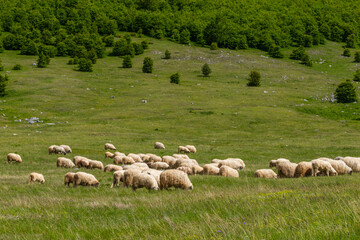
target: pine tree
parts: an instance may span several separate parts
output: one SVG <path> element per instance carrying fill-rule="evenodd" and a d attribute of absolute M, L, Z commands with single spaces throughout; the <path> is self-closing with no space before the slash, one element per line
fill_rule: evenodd
<path fill-rule="evenodd" d="M 208 77 L 211 72 L 212 72 L 208 64 L 206 62 L 202 67 L 202 72 L 204 76 L 204 77 Z"/>
<path fill-rule="evenodd" d="M 90 59 L 85 58 L 81 58 L 80 57 L 79 62 L 78 70 L 84 72 L 91 72 L 93 71 L 92 67 L 92 63 Z"/>
<path fill-rule="evenodd" d="M 356 91 L 354 86 L 351 82 L 350 80 L 347 80 L 338 85 L 337 89 L 335 91 L 335 97 L 338 103 L 351 103 L 357 101 L 357 96 Z"/>
<path fill-rule="evenodd" d="M 142 69 L 143 73 L 152 73 L 153 71 L 153 60 L 149 57 L 145 57 L 143 63 L 143 67 Z"/>
<path fill-rule="evenodd" d="M 4 76 L 0 75 L 0 96 L 5 96 L 6 94 L 6 88 L 8 81 L 9 80 L 7 75 Z"/>
<path fill-rule="evenodd" d="M 261 76 L 259 72 L 255 71 L 251 71 L 249 75 L 249 77 L 248 81 L 247 86 L 252 86 L 256 87 L 260 86 Z"/>
<path fill-rule="evenodd" d="M 130 55 L 126 55 L 125 57 L 124 55 L 122 67 L 125 68 L 132 68 L 132 60 Z"/>
<path fill-rule="evenodd" d="M 37 61 L 37 67 L 40 68 L 45 68 L 50 62 L 50 57 L 46 55 L 42 52 L 40 52 L 39 55 L 39 57 Z"/>
<path fill-rule="evenodd" d="M 179 84 L 180 80 L 180 76 L 179 73 L 175 73 L 171 75 L 170 78 L 170 83 L 172 83 Z"/>
<path fill-rule="evenodd" d="M 171 54 L 169 50 L 167 50 L 165 51 L 165 55 L 164 59 L 171 59 Z"/>

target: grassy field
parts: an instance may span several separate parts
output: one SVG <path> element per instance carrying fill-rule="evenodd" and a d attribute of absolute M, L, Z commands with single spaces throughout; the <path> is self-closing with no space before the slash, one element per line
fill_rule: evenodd
<path fill-rule="evenodd" d="M 358 66 L 349 58 L 341 57 L 342 45 L 332 42 L 307 50 L 315 63 L 309 68 L 289 59 L 278 60 L 265 57 L 263 52 L 256 50 L 233 51 L 221 49 L 216 51 L 151 39 L 150 49 L 133 59 L 133 69 L 122 69 L 122 59 L 115 57 L 99 59 L 92 73 L 75 72 L 74 67 L 66 64 L 69 58 L 54 58 L 46 70 L 33 67 L 36 57 L 19 55 L 13 51 L 5 51 L 0 57 L 10 78 L 7 97 L 0 99 L 0 152 L 3 162 L 0 172 L 0 239 L 141 239 L 356 239 L 360 236 L 359 173 L 348 176 L 269 180 L 253 178 L 255 169 L 267 168 L 269 160 L 284 157 L 294 162 L 307 161 L 320 157 L 359 156 L 360 120 L 359 103 L 337 104 L 328 101 L 338 84 L 346 78 L 351 78 Z M 191 156 L 202 164 L 210 162 L 214 158 L 240 157 L 247 163 L 238 180 L 213 176 L 189 176 L 194 186 L 193 192 L 178 190 L 155 192 L 139 189 L 136 193 L 124 188 L 110 189 L 113 174 L 95 170 L 83 170 L 95 175 L 101 183 L 99 188 L 68 188 L 63 185 L 63 175 L 70 170 L 56 168 L 57 156 L 47 155 L 48 146 L 54 144 L 69 144 L 74 151 L 68 158 L 78 155 L 100 160 L 105 164 L 112 162 L 104 157 L 104 142 L 111 142 L 122 152 L 144 153 L 151 152 L 162 156 L 175 153 L 179 145 L 194 144 L 199 151 Z M 252 69 L 262 73 L 262 86 L 257 88 L 246 87 L 247 77 Z M 28 175 L 34 171 L 45 175 L 46 184 L 26 185 Z M 145 74 L 140 72 L 145 55 L 154 59 L 154 74 Z M 23 164 L 4 164 L 8 152 L 18 152 L 23 158 Z M 214 72 L 207 78 L 202 77 L 200 69 L 206 61 Z M 170 75 L 177 72 L 181 75 L 180 85 L 170 84 Z M 43 123 L 28 125 L 23 119 L 38 116 Z M 153 150 L 154 141 L 162 141 L 166 146 L 165 150 Z M 172 53 L 172 60 L 162 60 L 166 48 Z M 17 62 L 23 66 L 23 70 L 17 71 L 10 70 Z"/>

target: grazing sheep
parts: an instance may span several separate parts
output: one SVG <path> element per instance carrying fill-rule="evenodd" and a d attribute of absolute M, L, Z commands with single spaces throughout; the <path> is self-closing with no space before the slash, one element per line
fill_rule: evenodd
<path fill-rule="evenodd" d="M 79 185 L 85 186 L 89 186 L 98 187 L 100 183 L 99 182 L 92 174 L 90 174 L 83 172 L 76 172 L 74 176 L 73 187 L 77 187 Z"/>
<path fill-rule="evenodd" d="M 119 182 L 122 181 L 123 183 L 123 178 L 125 170 L 117 170 L 119 171 L 115 171 L 113 174 L 113 181 L 111 187 L 112 189 L 115 186 L 119 187 Z"/>
<path fill-rule="evenodd" d="M 132 185 L 133 181 L 133 177 L 136 175 L 140 174 L 142 172 L 138 169 L 129 169 L 124 172 L 123 181 L 123 185 L 124 187 L 128 187 Z"/>
<path fill-rule="evenodd" d="M 191 153 L 196 153 L 196 149 L 195 146 L 191 145 L 187 145 L 185 146 L 190 152 Z"/>
<path fill-rule="evenodd" d="M 109 143 L 105 143 L 105 150 L 109 150 L 107 149 L 112 150 L 116 150 L 115 146 L 114 145 Z"/>
<path fill-rule="evenodd" d="M 193 164 L 193 166 L 191 168 L 194 175 L 198 174 L 202 174 L 203 172 L 203 168 L 200 166 L 196 164 Z"/>
<path fill-rule="evenodd" d="M 53 153 L 56 154 L 62 154 L 66 155 L 66 152 L 64 148 L 60 146 L 54 146 L 53 149 Z"/>
<path fill-rule="evenodd" d="M 220 168 L 215 166 L 211 164 L 205 164 L 203 167 L 203 174 L 206 175 L 219 175 Z"/>
<path fill-rule="evenodd" d="M 168 188 L 172 187 L 184 189 L 188 189 L 192 190 L 193 186 L 187 174 L 181 171 L 173 169 L 169 170 L 166 170 L 160 174 L 160 190 L 164 189 L 168 190 Z"/>
<path fill-rule="evenodd" d="M 139 173 L 141 174 L 134 175 L 132 184 L 132 188 L 135 192 L 137 188 L 142 188 L 144 187 L 150 191 L 151 190 L 158 190 L 159 188 L 158 184 L 154 177 L 152 175 L 144 173 Z"/>
<path fill-rule="evenodd" d="M 130 157 L 136 162 L 143 162 L 141 158 L 138 154 L 130 153 L 129 152 L 128 157 Z"/>
<path fill-rule="evenodd" d="M 186 154 L 173 154 L 173 157 L 177 159 L 183 159 L 181 158 L 190 159 Z"/>
<path fill-rule="evenodd" d="M 44 184 L 45 182 L 44 176 L 41 174 L 33 172 L 34 173 L 31 173 L 29 177 L 28 184 L 30 184 L 32 182 L 37 182 L 35 181 L 42 183 L 40 184 Z"/>
<path fill-rule="evenodd" d="M 74 155 L 73 162 L 77 167 L 78 165 L 78 163 L 81 162 L 79 161 L 83 159 L 88 160 L 86 157 L 80 156 L 75 156 Z"/>
<path fill-rule="evenodd" d="M 227 166 L 232 168 L 236 170 L 241 170 L 243 169 L 245 165 L 241 159 L 227 159 L 220 161 L 219 166 L 219 168 L 223 166 Z"/>
<path fill-rule="evenodd" d="M 50 154 L 54 153 L 54 149 L 56 145 L 51 145 L 50 147 L 49 145 L 48 152 Z"/>
<path fill-rule="evenodd" d="M 170 156 L 163 156 L 162 158 L 162 162 L 164 162 L 168 164 L 171 162 L 176 161 L 176 159 L 174 157 Z"/>
<path fill-rule="evenodd" d="M 328 159 L 324 161 L 326 161 L 330 163 L 331 165 L 335 170 L 338 174 L 338 175 L 342 175 L 347 174 L 351 175 L 353 171 L 351 167 L 348 166 L 345 162 L 341 160 L 336 160 Z"/>
<path fill-rule="evenodd" d="M 67 145 L 60 145 L 60 147 L 64 148 L 65 152 L 68 153 L 72 153 L 72 149 Z"/>
<path fill-rule="evenodd" d="M 294 177 L 298 178 L 299 177 L 307 177 L 312 176 L 312 163 L 310 162 L 303 161 L 299 163 L 298 162 L 297 168 L 296 166 Z"/>
<path fill-rule="evenodd" d="M 109 164 L 104 167 L 104 172 L 113 172 L 124 169 L 120 166 L 111 164 Z"/>
<path fill-rule="evenodd" d="M 341 160 L 348 166 L 354 171 L 352 172 L 360 172 L 360 158 L 356 157 L 352 157 L 346 156 L 348 157 L 339 157 L 334 160 Z"/>
<path fill-rule="evenodd" d="M 115 156 L 116 155 L 110 152 L 106 152 L 105 154 L 105 158 L 114 158 Z"/>
<path fill-rule="evenodd" d="M 256 170 L 254 174 L 254 177 L 265 178 L 277 178 L 277 174 L 271 169 L 258 169 L 260 170 Z"/>
<path fill-rule="evenodd" d="M 295 174 L 295 172 L 297 165 L 296 163 L 293 163 L 285 161 L 281 161 L 276 163 L 276 168 L 278 172 L 278 177 L 281 178 L 293 178 Z"/>
<path fill-rule="evenodd" d="M 74 182 L 74 179 L 75 173 L 69 172 L 65 174 L 64 181 L 65 187 L 66 185 L 70 186 L 71 185 L 69 184 Z"/>
<path fill-rule="evenodd" d="M 156 149 L 165 149 L 165 147 L 163 143 L 159 142 L 155 142 L 154 147 Z"/>
<path fill-rule="evenodd" d="M 152 163 L 149 163 L 149 167 L 155 169 L 159 170 L 162 169 L 169 169 L 169 165 L 167 163 L 163 162 L 156 162 Z"/>
<path fill-rule="evenodd" d="M 184 172 L 189 175 L 193 175 L 193 172 L 191 168 L 187 167 L 179 167 L 176 169 Z"/>
<path fill-rule="evenodd" d="M 140 167 L 133 164 L 131 165 L 125 165 L 121 166 L 123 167 L 123 170 L 136 169 L 140 171 L 144 169 Z"/>
<path fill-rule="evenodd" d="M 70 159 L 62 157 L 59 157 L 57 160 L 57 167 L 73 168 L 75 165 Z"/>
<path fill-rule="evenodd" d="M 114 152 L 114 153 L 115 156 L 113 157 L 118 156 L 126 156 L 126 154 L 119 152 L 115 151 L 117 152 Z"/>
<path fill-rule="evenodd" d="M 22 163 L 22 159 L 20 155 L 18 154 L 13 153 L 9 153 L 7 156 L 7 163 L 9 163 L 13 161 L 14 162 L 18 163 Z"/>
<path fill-rule="evenodd" d="M 141 154 L 137 154 L 141 157 L 142 161 L 143 162 L 149 162 L 150 156 L 149 155 L 140 153 Z"/>
<path fill-rule="evenodd" d="M 184 146 L 179 146 L 178 149 L 178 153 L 182 153 L 180 152 L 185 153 L 190 153 L 190 150 Z"/>
<path fill-rule="evenodd" d="M 269 164 L 269 166 L 270 168 L 275 167 L 276 167 L 276 163 L 281 162 L 290 162 L 290 160 L 282 158 L 280 158 L 276 160 L 271 160 Z"/>
<path fill-rule="evenodd" d="M 123 157 L 124 157 L 126 156 L 122 156 L 116 155 L 113 159 L 113 163 L 116 164 L 122 164 L 123 160 L 122 161 Z"/>
<path fill-rule="evenodd" d="M 334 168 L 333 168 L 329 162 L 322 160 L 316 159 L 311 161 L 313 170 L 312 172 L 312 176 L 317 176 L 323 174 L 327 175 L 328 176 L 336 176 L 337 174 L 337 173 Z"/>
<path fill-rule="evenodd" d="M 146 163 L 142 163 L 138 162 L 138 163 L 131 164 L 134 166 L 138 166 L 137 167 L 142 170 L 146 170 L 150 168 L 149 167 Z"/>
<path fill-rule="evenodd" d="M 147 170 L 143 170 L 142 173 L 145 173 L 150 175 L 154 177 L 157 182 L 158 185 L 160 185 L 160 174 L 164 171 L 152 169 L 145 169 Z"/>
<path fill-rule="evenodd" d="M 177 159 L 173 166 L 172 167 L 172 168 L 176 168 L 175 169 L 182 166 L 186 167 L 190 167 L 190 168 L 195 164 L 194 161 L 193 161 L 190 159 L 180 158 L 182 159 Z"/>
<path fill-rule="evenodd" d="M 122 158 L 122 164 L 131 164 L 135 163 L 134 159 L 130 157 L 126 156 Z"/>
<path fill-rule="evenodd" d="M 89 165 L 91 160 L 90 160 L 86 158 L 83 158 L 78 161 L 77 162 L 76 166 L 79 168 L 83 167 L 88 168 L 89 168 Z"/>
<path fill-rule="evenodd" d="M 238 171 L 228 166 L 224 165 L 225 166 L 221 166 L 219 170 L 219 174 L 220 176 L 229 177 L 233 177 L 238 178 L 239 176 L 239 175 Z"/>
<path fill-rule="evenodd" d="M 96 168 L 102 170 L 104 167 L 102 162 L 101 161 L 91 160 L 90 159 L 88 168 L 90 169 L 94 169 Z"/>
<path fill-rule="evenodd" d="M 224 160 L 218 159 L 214 159 L 210 162 L 213 163 L 217 163 L 218 164 L 222 161 Z"/>
<path fill-rule="evenodd" d="M 150 162 L 161 162 L 162 160 L 162 158 L 154 154 L 148 153 L 146 154 L 150 157 L 146 160 L 143 161 L 147 163 Z"/>

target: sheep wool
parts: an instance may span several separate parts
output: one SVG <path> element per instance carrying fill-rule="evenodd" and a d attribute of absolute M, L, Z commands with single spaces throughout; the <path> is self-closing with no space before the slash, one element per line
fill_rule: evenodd
<path fill-rule="evenodd" d="M 345 157 L 340 157 L 335 159 L 337 160 L 341 160 L 348 166 L 354 171 L 352 172 L 360 172 L 360 158 L 356 157 L 352 157 L 349 156 Z"/>
<path fill-rule="evenodd" d="M 20 155 L 18 154 L 13 153 L 9 153 L 7 156 L 7 163 L 14 162 L 18 163 L 22 163 L 22 159 Z"/>
<path fill-rule="evenodd" d="M 34 173 L 31 173 L 29 177 L 28 184 L 30 184 L 32 182 L 41 182 L 39 183 L 44 184 L 45 182 L 44 176 L 41 174 L 33 172 Z"/>
<path fill-rule="evenodd" d="M 129 152 L 128 157 L 130 157 L 136 162 L 143 162 L 143 161 L 139 155 L 138 154 L 130 153 Z"/>
<path fill-rule="evenodd" d="M 68 153 L 72 153 L 72 149 L 67 145 L 60 145 L 60 147 L 64 148 L 65 152 Z"/>
<path fill-rule="evenodd" d="M 122 181 L 123 183 L 123 178 L 125 170 L 117 170 L 119 171 L 115 171 L 113 174 L 113 181 L 111 187 L 112 189 L 114 186 L 119 187 L 119 182 Z"/>
<path fill-rule="evenodd" d="M 69 172 L 65 174 L 64 181 L 65 187 L 66 185 L 69 186 L 71 185 L 69 184 L 74 182 L 74 179 L 75 173 Z"/>
<path fill-rule="evenodd" d="M 169 169 L 169 165 L 167 163 L 163 162 L 156 162 L 152 163 L 149 163 L 149 166 L 154 169 Z"/>
<path fill-rule="evenodd" d="M 147 170 L 143 170 L 142 173 L 145 173 L 150 175 L 154 177 L 157 182 L 158 186 L 160 185 L 160 175 L 163 171 L 162 170 L 148 169 Z"/>
<path fill-rule="evenodd" d="M 302 177 L 307 177 L 312 176 L 312 163 L 310 162 L 303 161 L 299 163 L 298 164 L 295 170 L 295 175 L 293 176 L 297 178 Z"/>
<path fill-rule="evenodd" d="M 203 167 L 203 174 L 206 175 L 219 175 L 220 168 L 215 166 L 211 164 L 205 164 Z"/>
<path fill-rule="evenodd" d="M 73 187 L 77 187 L 79 185 L 85 186 L 89 186 L 98 187 L 100 183 L 99 182 L 92 174 L 90 174 L 83 172 L 76 172 L 74 176 Z"/>
<path fill-rule="evenodd" d="M 191 168 L 187 167 L 179 167 L 176 169 L 184 172 L 189 175 L 193 175 L 193 172 Z"/>
<path fill-rule="evenodd" d="M 124 169 L 120 166 L 112 164 L 109 164 L 104 167 L 104 172 L 113 172 Z"/>
<path fill-rule="evenodd" d="M 254 176 L 260 178 L 277 178 L 277 174 L 271 169 L 260 169 L 255 171 Z"/>
<path fill-rule="evenodd" d="M 172 187 L 192 190 L 193 186 L 187 174 L 181 171 L 174 169 L 169 169 L 171 170 L 166 170 L 160 174 L 160 190 L 164 189 L 168 190 L 168 188 Z"/>
<path fill-rule="evenodd" d="M 57 160 L 57 167 L 73 168 L 75 165 L 70 159 L 62 157 L 59 157 Z"/>
<path fill-rule="evenodd" d="M 112 150 L 116 150 L 115 146 L 114 145 L 109 143 L 105 143 L 105 150 L 109 150 L 107 149 Z"/>
<path fill-rule="evenodd" d="M 328 176 L 334 176 L 338 175 L 334 168 L 333 168 L 329 162 L 322 160 L 316 159 L 311 161 L 313 170 L 312 172 L 312 176 L 318 176 L 324 174 Z"/>
<path fill-rule="evenodd" d="M 297 165 L 296 163 L 293 163 L 285 161 L 281 161 L 276 163 L 276 168 L 278 172 L 278 177 L 281 178 L 292 178 L 295 176 L 295 172 Z"/>
<path fill-rule="evenodd" d="M 184 146 L 179 146 L 178 149 L 178 153 L 190 153 L 190 150 Z"/>
<path fill-rule="evenodd" d="M 142 172 L 138 169 L 129 169 L 124 172 L 123 181 L 123 185 L 124 187 L 128 187 L 132 185 L 133 181 L 133 177 L 136 175 L 140 174 Z"/>
<path fill-rule="evenodd" d="M 134 175 L 133 179 L 132 188 L 135 192 L 137 188 L 142 188 L 144 187 L 150 191 L 151 190 L 158 190 L 159 188 L 158 184 L 154 177 L 151 175 L 144 173 L 139 173 L 141 174 Z"/>
<path fill-rule="evenodd" d="M 163 143 L 159 142 L 155 142 L 154 147 L 156 149 L 165 149 L 165 147 Z"/>
<path fill-rule="evenodd" d="M 90 169 L 94 169 L 96 168 L 102 170 L 104 167 L 102 162 L 100 161 L 94 160 L 90 160 L 89 163 L 88 168 Z"/>
<path fill-rule="evenodd" d="M 115 156 L 116 155 L 110 152 L 105 152 L 105 158 L 114 158 Z"/>
<path fill-rule="evenodd" d="M 338 174 L 338 175 L 342 175 L 347 174 L 351 175 L 353 171 L 351 167 L 348 166 L 345 162 L 341 160 L 336 160 L 328 159 L 324 161 L 326 161 L 330 163 L 331 165 L 335 170 Z"/>
<path fill-rule="evenodd" d="M 195 146 L 191 145 L 187 145 L 185 146 L 190 152 L 191 153 L 196 153 L 196 151 L 197 151 Z"/>
<path fill-rule="evenodd" d="M 238 178 L 239 176 L 239 175 L 238 171 L 228 166 L 224 165 L 225 166 L 221 166 L 219 170 L 219 174 L 220 176 L 229 177 L 233 177 Z"/>

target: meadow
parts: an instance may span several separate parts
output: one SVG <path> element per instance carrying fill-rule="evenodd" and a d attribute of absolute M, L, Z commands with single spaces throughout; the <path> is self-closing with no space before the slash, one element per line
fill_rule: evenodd
<path fill-rule="evenodd" d="M 0 98 L 0 154 L 2 161 L 0 172 L 0 239 L 205 239 L 358 239 L 360 234 L 359 195 L 360 175 L 290 179 L 257 179 L 253 177 L 254 170 L 267 167 L 270 159 L 287 158 L 293 162 L 308 161 L 320 157 L 359 156 L 360 118 L 359 103 L 339 104 L 328 101 L 337 85 L 345 79 L 351 78 L 358 65 L 350 58 L 342 57 L 342 44 L 331 42 L 306 50 L 315 62 L 311 69 L 287 58 L 280 60 L 269 58 L 260 50 L 236 50 L 221 49 L 213 51 L 206 48 L 178 44 L 163 40 L 148 39 L 153 43 L 145 53 L 133 59 L 133 68 L 123 70 L 121 57 L 109 57 L 99 59 L 92 73 L 76 72 L 73 65 L 67 65 L 68 57 L 54 57 L 47 68 L 42 69 L 32 66 L 37 57 L 19 55 L 19 51 L 5 51 L 0 57 L 10 78 L 7 97 Z M 63 177 L 69 169 L 56 168 L 56 156 L 48 154 L 48 147 L 53 144 L 68 144 L 74 152 L 66 157 L 79 155 L 99 160 L 106 164 L 112 161 L 104 158 L 104 142 L 112 142 L 121 153 L 154 153 L 161 156 L 175 153 L 179 145 L 194 144 L 199 152 L 190 155 L 201 164 L 208 163 L 214 158 L 239 157 L 245 161 L 246 166 L 237 179 L 214 176 L 189 176 L 195 188 L 191 191 L 178 190 L 151 192 L 140 188 L 136 193 L 130 189 L 118 188 L 110 189 L 113 174 L 95 170 L 83 170 L 95 175 L 100 182 L 99 188 L 64 187 Z M 261 86 L 252 88 L 246 86 L 248 75 L 252 69 L 262 74 Z M 45 184 L 26 185 L 30 172 L 41 172 L 46 180 Z M 154 72 L 150 74 L 141 73 L 142 62 L 145 55 L 154 59 Z M 23 164 L 5 164 L 6 156 L 10 151 L 22 155 Z M 207 62 L 213 70 L 209 77 L 201 77 L 201 66 Z M 170 84 L 170 74 L 180 72 L 180 85 Z M 153 150 L 154 141 L 164 142 L 166 150 Z M 37 116 L 43 123 L 27 124 L 24 119 Z M 172 59 L 162 59 L 166 48 L 172 53 Z M 10 70 L 17 62 L 24 67 L 21 71 Z M 282 50 L 288 56 L 293 49 Z M 133 38 L 139 42 L 143 38 Z"/>

